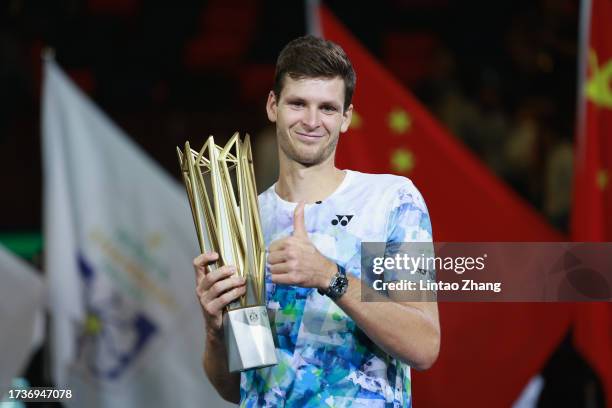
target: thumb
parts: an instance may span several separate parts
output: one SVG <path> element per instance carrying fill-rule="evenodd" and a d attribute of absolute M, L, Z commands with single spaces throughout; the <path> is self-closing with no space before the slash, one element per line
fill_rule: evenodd
<path fill-rule="evenodd" d="M 305 205 L 303 201 L 300 201 L 297 205 L 294 212 L 294 227 L 293 236 L 304 237 L 308 237 L 305 225 L 304 214 L 304 209 Z"/>

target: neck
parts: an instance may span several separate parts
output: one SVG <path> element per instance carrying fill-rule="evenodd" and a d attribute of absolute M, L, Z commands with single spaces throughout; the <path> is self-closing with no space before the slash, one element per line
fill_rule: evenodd
<path fill-rule="evenodd" d="M 281 153 L 279 172 L 279 178 L 275 188 L 276 193 L 284 200 L 291 202 L 300 202 L 311 203 L 324 200 L 328 197 L 339 187 L 345 176 L 345 172 L 335 167 L 334 158 L 333 154 L 323 162 L 312 166 L 306 166 L 296 162 L 287 158 Z"/>

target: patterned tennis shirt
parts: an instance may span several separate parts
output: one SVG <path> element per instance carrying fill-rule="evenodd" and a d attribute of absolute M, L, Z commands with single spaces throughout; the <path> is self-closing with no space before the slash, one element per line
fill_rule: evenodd
<path fill-rule="evenodd" d="M 279 362 L 276 366 L 243 372 L 241 376 L 241 406 L 246 407 L 403 407 L 411 407 L 411 390 L 410 367 L 387 354 L 372 342 L 347 314 L 327 297 L 319 294 L 316 289 L 273 284 L 266 269 L 267 304 Z M 431 224 L 425 203 L 420 193 L 409 179 L 393 175 L 375 175 L 346 170 L 346 176 L 334 193 L 322 202 L 305 206 L 305 223 L 309 237 L 321 253 L 345 269 L 347 274 L 361 278 L 361 242 L 430 242 L 432 238 Z M 296 204 L 281 200 L 273 186 L 259 196 L 259 201 L 264 237 L 267 247 L 273 241 L 291 235 L 293 228 L 293 214 Z"/>

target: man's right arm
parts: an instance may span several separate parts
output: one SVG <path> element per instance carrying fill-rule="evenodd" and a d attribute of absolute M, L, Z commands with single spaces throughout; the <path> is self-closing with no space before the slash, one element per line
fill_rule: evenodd
<path fill-rule="evenodd" d="M 214 387 L 224 400 L 238 404 L 240 401 L 240 373 L 230 373 L 227 365 L 226 350 L 223 335 L 219 336 L 211 335 L 209 332 L 207 335 L 205 349 L 203 359 L 203 366 L 206 374 Z"/>
<path fill-rule="evenodd" d="M 230 373 L 228 369 L 222 322 L 222 314 L 225 306 L 237 299 L 246 292 L 245 280 L 235 274 L 235 266 L 224 266 L 213 271 L 209 270 L 208 265 L 216 261 L 219 257 L 215 252 L 201 255 L 194 259 L 194 264 L 196 275 L 196 293 L 201 306 L 206 326 L 206 341 L 203 359 L 204 370 L 210 381 L 222 398 L 228 401 L 236 403 L 240 403 L 240 373 Z"/>

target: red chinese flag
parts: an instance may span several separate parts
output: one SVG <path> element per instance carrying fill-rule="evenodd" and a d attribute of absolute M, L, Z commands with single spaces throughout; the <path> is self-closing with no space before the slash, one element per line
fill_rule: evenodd
<path fill-rule="evenodd" d="M 574 198 L 572 218 L 572 232 L 574 241 L 612 241 L 612 187 L 610 183 L 612 162 L 612 0 L 592 0 L 583 2 L 580 63 L 581 64 L 578 120 L 575 161 Z M 574 343 L 598 374 L 604 387 L 608 406 L 612 408 L 612 305 L 608 303 L 577 304 L 574 327 Z"/>
<path fill-rule="evenodd" d="M 355 114 L 349 132 L 341 136 L 337 159 L 339 166 L 374 173 L 394 173 L 409 176 L 423 194 L 428 204 L 436 241 L 556 241 L 562 238 L 546 224 L 536 212 L 500 181 L 428 113 L 425 108 L 388 73 L 352 36 L 326 8 L 320 8 L 319 16 L 324 37 L 340 44 L 350 57 L 357 73 L 357 87 L 354 97 Z M 442 335 L 441 354 L 433 368 L 424 373 L 414 374 L 413 390 L 415 405 L 421 407 L 453 407 L 467 402 L 472 407 L 510 406 L 533 375 L 537 374 L 568 328 L 572 305 L 532 304 L 459 304 L 441 303 L 440 308 Z"/>

